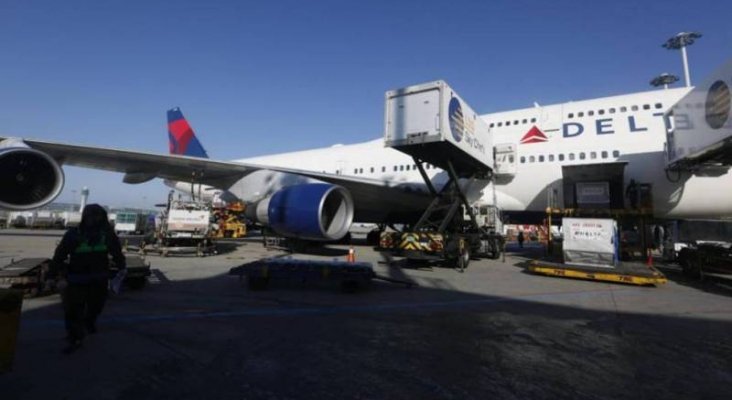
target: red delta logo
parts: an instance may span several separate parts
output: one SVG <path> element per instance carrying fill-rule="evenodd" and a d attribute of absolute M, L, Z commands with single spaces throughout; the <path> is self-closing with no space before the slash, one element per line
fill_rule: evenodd
<path fill-rule="evenodd" d="M 539 129 L 535 126 L 531 126 L 533 127 L 524 135 L 520 141 L 521 144 L 537 143 L 546 142 L 548 141 L 548 137 Z"/>

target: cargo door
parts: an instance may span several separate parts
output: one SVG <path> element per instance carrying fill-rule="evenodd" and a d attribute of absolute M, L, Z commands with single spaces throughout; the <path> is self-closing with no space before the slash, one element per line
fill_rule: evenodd
<path fill-rule="evenodd" d="M 497 144 L 494 148 L 495 160 L 495 175 L 504 175 L 511 176 L 516 174 L 517 170 L 517 146 L 513 143 L 505 143 L 501 144 Z"/>

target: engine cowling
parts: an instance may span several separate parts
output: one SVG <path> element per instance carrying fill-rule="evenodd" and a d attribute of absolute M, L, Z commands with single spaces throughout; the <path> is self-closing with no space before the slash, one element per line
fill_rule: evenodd
<path fill-rule="evenodd" d="M 340 239 L 346 235 L 353 220 L 354 206 L 350 193 L 342 187 L 328 184 L 313 183 L 289 186 L 260 201 L 253 207 L 248 207 L 249 217 L 264 225 L 268 226 L 280 235 L 312 240 L 328 241 Z"/>
<path fill-rule="evenodd" d="M 8 139 L 0 143 L 0 209 L 21 210 L 27 210 L 41 207 L 51 202 L 60 194 L 64 184 L 64 173 L 58 162 L 46 153 L 29 147 L 20 140 Z"/>

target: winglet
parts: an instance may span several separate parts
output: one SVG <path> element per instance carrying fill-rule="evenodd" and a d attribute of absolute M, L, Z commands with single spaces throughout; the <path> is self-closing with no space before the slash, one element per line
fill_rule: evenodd
<path fill-rule="evenodd" d="M 195 134 L 181 112 L 180 108 L 177 107 L 167 111 L 168 130 L 169 140 L 169 150 L 170 154 L 182 155 L 203 158 L 208 158 L 207 153 L 195 135 Z"/>

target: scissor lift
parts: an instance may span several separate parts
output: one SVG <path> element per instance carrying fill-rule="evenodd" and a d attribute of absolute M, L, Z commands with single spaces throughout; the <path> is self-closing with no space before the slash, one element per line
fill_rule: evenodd
<path fill-rule="evenodd" d="M 493 179 L 493 148 L 488 126 L 447 84 L 441 81 L 437 81 L 386 92 L 385 145 L 411 156 L 433 200 L 413 226 L 401 232 L 382 232 L 379 248 L 403 255 L 410 259 L 443 260 L 453 263 L 461 270 L 468 266 L 471 255 L 488 255 L 497 259 L 502 247 L 503 238 L 499 234 L 479 225 L 475 215 L 460 184 L 462 180 L 470 182 L 477 179 L 489 180 Z M 447 182 L 438 190 L 425 171 L 424 164 L 430 164 L 443 170 L 448 176 Z"/>

